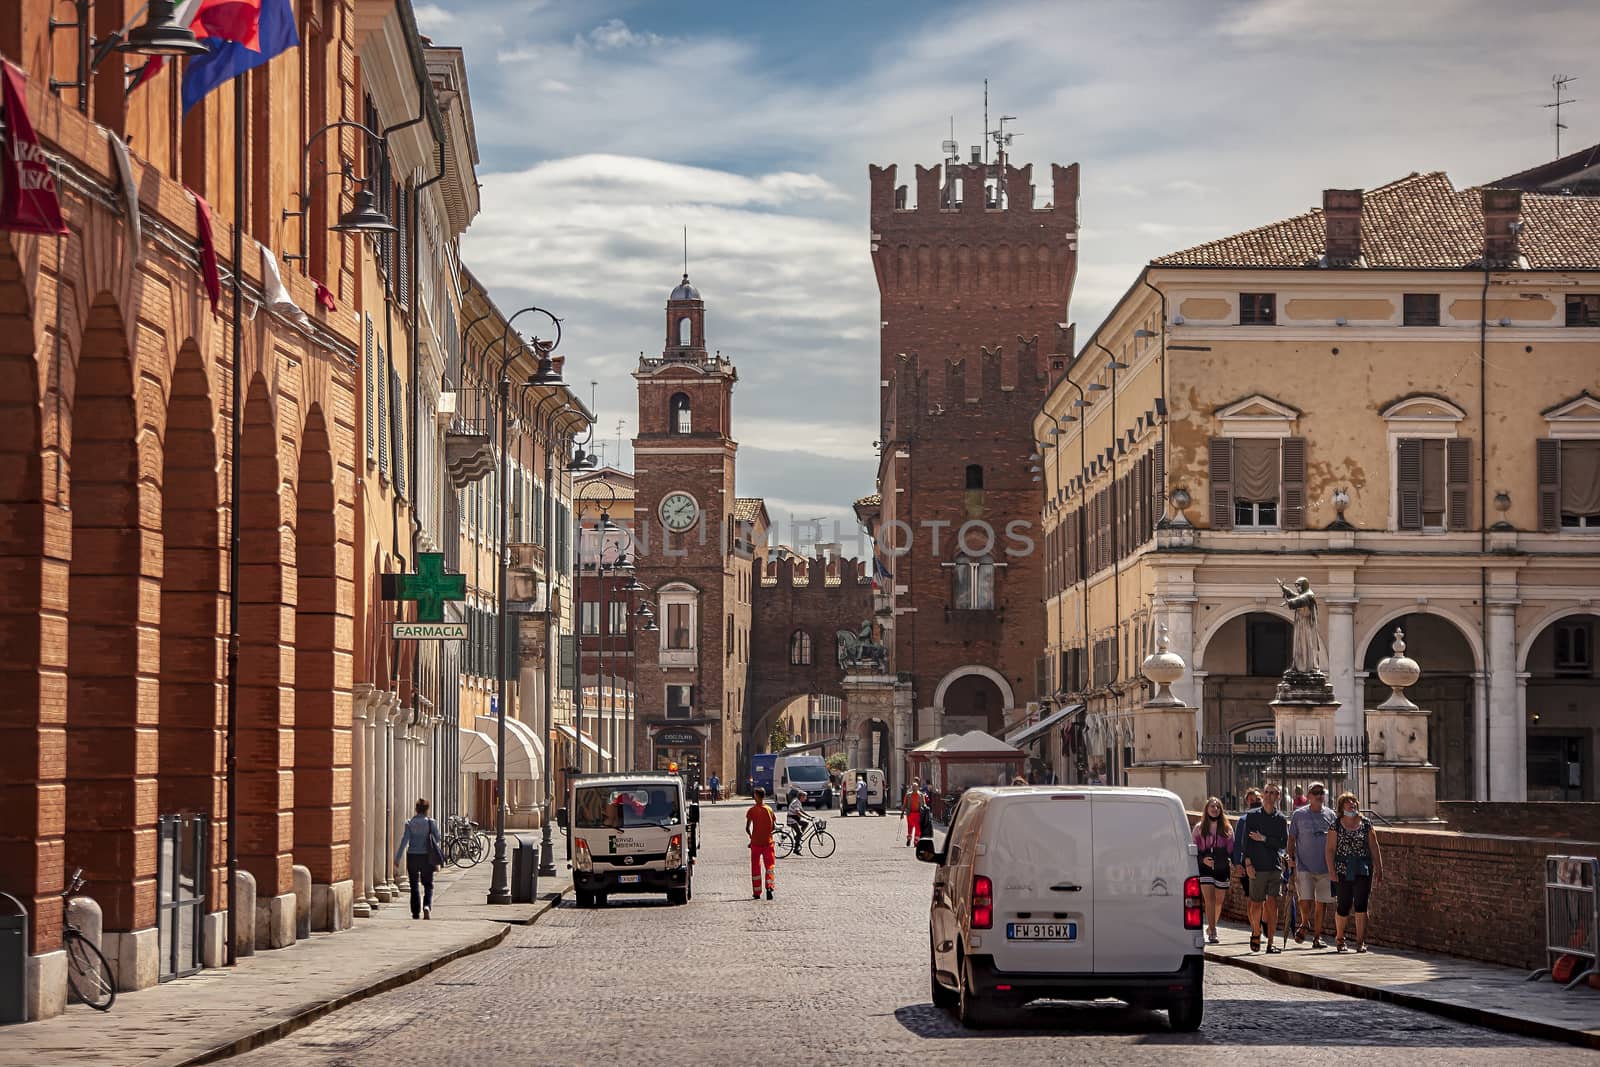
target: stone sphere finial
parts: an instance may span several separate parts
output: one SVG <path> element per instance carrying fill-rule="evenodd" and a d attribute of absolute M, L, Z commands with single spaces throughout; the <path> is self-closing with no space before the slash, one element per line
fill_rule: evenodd
<path fill-rule="evenodd" d="M 1381 661 L 1377 667 L 1378 676 L 1383 683 L 1391 687 L 1391 695 L 1379 706 L 1379 710 L 1416 710 L 1417 706 L 1404 695 L 1403 690 L 1412 685 L 1420 678 L 1420 667 L 1416 661 L 1406 656 L 1403 629 L 1395 627 L 1392 654 Z"/>
<path fill-rule="evenodd" d="M 1182 706 L 1182 702 L 1171 693 L 1171 685 L 1182 678 L 1187 667 L 1181 657 L 1169 650 L 1170 638 L 1168 627 L 1163 623 L 1158 626 L 1157 644 L 1158 651 L 1145 658 L 1141 666 L 1142 675 L 1156 686 L 1156 692 L 1146 706 Z"/>

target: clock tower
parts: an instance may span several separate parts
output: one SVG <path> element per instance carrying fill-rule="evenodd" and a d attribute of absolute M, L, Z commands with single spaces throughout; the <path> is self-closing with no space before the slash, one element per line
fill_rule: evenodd
<path fill-rule="evenodd" d="M 742 753 L 738 750 L 744 698 L 747 689 L 752 586 L 756 578 L 747 542 L 735 525 L 735 465 L 737 446 L 731 432 L 731 395 L 738 375 L 731 362 L 705 346 L 705 304 L 686 274 L 667 299 L 665 344 L 660 358 L 641 358 L 637 371 L 638 433 L 633 441 L 636 493 L 635 524 L 637 576 L 655 613 L 657 632 L 636 631 L 637 689 L 635 701 L 634 766 L 664 769 L 671 763 L 704 781 L 714 772 L 731 784 Z"/>

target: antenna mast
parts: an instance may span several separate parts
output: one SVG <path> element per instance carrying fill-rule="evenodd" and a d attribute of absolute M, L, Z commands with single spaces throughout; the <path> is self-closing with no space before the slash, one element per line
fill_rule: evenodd
<path fill-rule="evenodd" d="M 687 227 L 683 226 L 683 246 L 684 276 L 687 279 Z"/>
<path fill-rule="evenodd" d="M 1567 86 L 1579 79 L 1575 76 L 1556 74 L 1551 81 L 1555 96 L 1554 103 L 1542 105 L 1545 109 L 1554 109 L 1555 158 L 1561 158 L 1561 132 L 1568 128 L 1561 120 L 1561 107 L 1578 102 L 1572 98 L 1564 98 L 1563 94 Z"/>

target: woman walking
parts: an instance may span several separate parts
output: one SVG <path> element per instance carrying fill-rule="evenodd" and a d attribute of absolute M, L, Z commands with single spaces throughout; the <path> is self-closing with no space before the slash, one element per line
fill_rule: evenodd
<path fill-rule="evenodd" d="M 906 823 L 905 845 L 910 846 L 919 838 L 921 823 L 920 815 L 922 798 L 917 779 L 913 778 L 902 794 L 901 806 L 903 819 Z"/>
<path fill-rule="evenodd" d="M 1223 809 L 1220 799 L 1214 796 L 1206 801 L 1202 817 L 1194 833 L 1194 840 L 1199 860 L 1201 888 L 1205 915 L 1208 923 L 1207 938 L 1209 943 L 1216 944 L 1219 940 L 1216 928 L 1230 883 L 1231 871 L 1230 858 L 1233 847 L 1232 825 Z"/>
<path fill-rule="evenodd" d="M 1346 928 L 1348 916 L 1354 911 L 1356 952 L 1366 953 L 1366 924 L 1371 888 L 1379 879 L 1381 872 L 1381 853 L 1371 822 L 1361 815 L 1357 798 L 1353 793 L 1345 792 L 1339 796 L 1335 808 L 1339 816 L 1326 844 L 1327 863 L 1335 884 L 1336 898 L 1336 952 L 1346 952 Z"/>
<path fill-rule="evenodd" d="M 428 814 L 430 806 L 426 799 L 418 799 L 415 806 L 415 815 L 404 824 L 394 860 L 397 866 L 403 853 L 409 878 L 411 911 L 413 919 L 431 919 L 434 870 L 442 860 L 442 840 L 438 826 Z M 419 896 L 419 879 L 426 895 Z"/>

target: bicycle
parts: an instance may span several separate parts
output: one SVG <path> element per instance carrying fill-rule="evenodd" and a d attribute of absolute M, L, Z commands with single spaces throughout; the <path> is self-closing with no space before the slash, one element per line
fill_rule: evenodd
<path fill-rule="evenodd" d="M 472 821 L 462 816 L 453 816 L 449 819 L 442 847 L 446 862 L 459 867 L 470 868 L 483 859 L 488 851 L 487 838 Z"/>
<path fill-rule="evenodd" d="M 806 847 L 814 857 L 824 859 L 830 857 L 836 849 L 836 841 L 832 834 L 826 831 L 826 820 L 818 818 L 807 823 L 802 829 L 798 837 L 786 826 L 774 831 L 775 854 L 779 856 L 790 855 L 798 855 L 801 846 Z"/>
<path fill-rule="evenodd" d="M 70 992 L 81 1002 L 98 1011 L 109 1011 L 116 996 L 115 977 L 109 962 L 100 949 L 66 918 L 68 900 L 79 891 L 83 884 L 83 872 L 80 867 L 74 873 L 62 894 L 63 910 L 62 944 L 67 953 L 69 966 L 67 975 Z"/>

